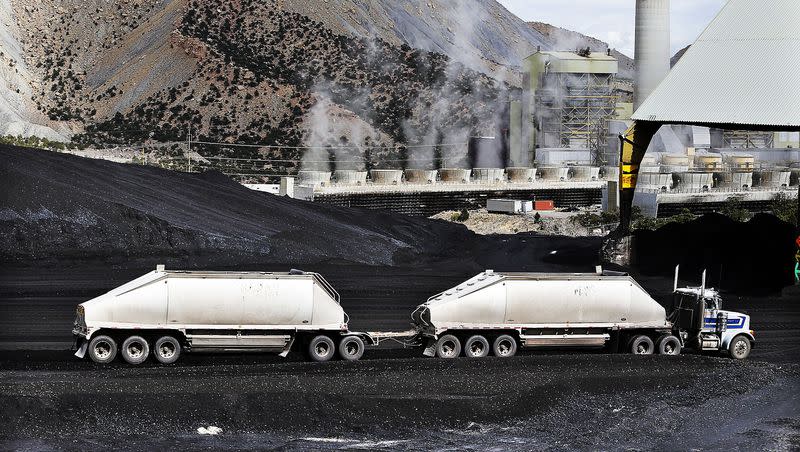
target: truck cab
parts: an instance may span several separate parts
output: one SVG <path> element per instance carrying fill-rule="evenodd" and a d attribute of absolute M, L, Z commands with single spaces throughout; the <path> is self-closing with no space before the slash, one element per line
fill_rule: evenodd
<path fill-rule="evenodd" d="M 672 323 L 676 336 L 680 337 L 685 346 L 700 351 L 718 351 L 727 352 L 733 359 L 743 359 L 748 356 L 755 343 L 754 333 L 750 328 L 750 316 L 742 313 L 724 310 L 722 306 L 722 299 L 717 291 L 712 288 L 700 287 L 674 288 L 672 303 L 667 317 Z"/>

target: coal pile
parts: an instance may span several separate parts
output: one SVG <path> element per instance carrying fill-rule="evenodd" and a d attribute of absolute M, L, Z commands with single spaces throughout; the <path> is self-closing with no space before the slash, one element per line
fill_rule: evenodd
<path fill-rule="evenodd" d="M 635 232 L 634 259 L 639 271 L 645 274 L 666 276 L 672 274 L 676 265 L 680 265 L 681 277 L 699 282 L 702 271 L 707 269 L 707 285 L 734 293 L 756 294 L 779 293 L 783 287 L 793 284 L 794 251 L 794 227 L 771 215 L 763 214 L 756 215 L 749 222 L 741 223 L 719 214 L 709 214 L 686 224 L 671 223 L 654 231 L 639 230 Z"/>
<path fill-rule="evenodd" d="M 84 158 L 34 149 L 0 146 L 0 240 L 1 260 L 27 262 L 51 258 L 163 256 L 188 257 L 212 253 L 224 255 L 236 263 L 244 256 L 272 262 L 315 262 L 340 259 L 375 265 L 388 265 L 411 260 L 423 253 L 427 256 L 449 255 L 449 247 L 473 241 L 474 235 L 462 227 L 443 222 L 309 203 L 250 190 L 218 173 L 192 174 Z"/>
<path fill-rule="evenodd" d="M 250 264 L 251 269 L 280 263 L 308 268 L 323 263 L 347 262 L 385 267 L 424 265 L 433 262 L 447 262 L 447 268 L 474 274 L 486 268 L 511 271 L 592 271 L 594 262 L 568 260 L 545 262 L 552 251 L 574 246 L 594 252 L 601 245 L 598 238 L 537 237 L 528 235 L 480 236 L 459 225 L 444 221 L 408 217 L 393 213 L 331 206 L 287 198 L 250 190 L 217 172 L 190 174 L 137 165 L 122 164 L 27 148 L 0 146 L 0 263 L 11 265 L 53 266 L 95 264 L 131 268 L 149 268 L 160 262 L 174 268 L 215 268 Z"/>

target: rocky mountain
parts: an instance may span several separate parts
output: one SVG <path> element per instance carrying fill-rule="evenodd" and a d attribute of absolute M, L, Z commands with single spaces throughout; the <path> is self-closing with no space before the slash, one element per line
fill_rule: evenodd
<path fill-rule="evenodd" d="M 3 82 L 0 86 L 0 135 L 34 135 L 98 146 L 184 140 L 190 130 L 199 141 L 261 143 L 284 146 L 353 146 L 352 152 L 375 159 L 409 152 L 404 145 L 463 142 L 469 134 L 494 134 L 495 124 L 520 79 L 518 68 L 520 59 L 548 41 L 493 0 L 471 2 L 368 0 L 322 1 L 286 0 L 225 2 L 204 0 L 3 0 L 0 5 Z M 298 150 L 250 148 L 250 152 L 235 150 L 235 155 L 302 158 Z M 199 151 L 223 155 L 228 151 L 214 146 Z"/>
<path fill-rule="evenodd" d="M 217 0 L 0 0 L 0 135 L 33 135 L 95 147 L 146 146 L 164 155 L 182 154 L 188 134 L 201 143 L 192 148 L 202 155 L 268 158 L 274 161 L 254 169 L 282 175 L 300 167 L 331 169 L 330 160 L 339 168 L 369 168 L 409 159 L 421 168 L 442 161 L 455 165 L 462 163 L 466 150 L 446 145 L 466 142 L 471 135 L 496 135 L 509 99 L 519 95 L 521 59 L 537 50 L 559 47 L 566 30 L 529 26 L 493 0 L 475 0 L 471 2 L 395 0 L 244 0 L 229 2 Z M 266 144 L 270 146 L 226 147 L 226 143 Z"/>
<path fill-rule="evenodd" d="M 606 52 L 609 48 L 609 44 L 595 38 L 570 30 L 540 22 L 529 22 L 529 25 L 544 36 L 551 44 L 554 50 L 559 50 L 572 51 L 576 49 L 589 47 L 592 51 L 599 52 Z M 621 53 L 615 49 L 611 49 L 611 53 L 619 62 L 619 70 L 618 77 L 625 80 L 633 80 L 635 68 L 634 60 L 626 55 Z"/>

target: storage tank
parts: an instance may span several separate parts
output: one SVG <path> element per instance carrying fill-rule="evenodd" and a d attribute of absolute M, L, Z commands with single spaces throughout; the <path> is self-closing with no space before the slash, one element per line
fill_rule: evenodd
<path fill-rule="evenodd" d="M 758 170 L 753 172 L 753 186 L 763 188 L 772 188 L 770 189 L 785 187 L 789 186 L 791 177 L 791 173 L 789 169 L 772 169 L 768 170 Z"/>
<path fill-rule="evenodd" d="M 754 156 L 750 155 L 723 155 L 723 159 L 728 168 L 735 170 L 746 170 L 753 171 L 755 164 L 755 160 Z"/>
<path fill-rule="evenodd" d="M 698 172 L 691 171 L 687 172 L 677 173 L 673 174 L 673 186 L 676 190 L 683 191 L 707 191 L 714 187 L 713 180 L 714 173 L 710 172 Z"/>
<path fill-rule="evenodd" d="M 469 182 L 470 178 L 471 171 L 469 169 L 451 168 L 443 168 L 439 170 L 439 178 L 442 183 L 465 183 Z"/>
<path fill-rule="evenodd" d="M 403 176 L 403 170 L 376 169 L 370 170 L 370 176 L 373 184 L 380 185 L 397 185 L 401 184 Z"/>
<path fill-rule="evenodd" d="M 662 191 L 671 191 L 673 184 L 673 175 L 670 173 L 658 173 L 647 172 L 643 173 L 638 173 L 637 186 L 646 189 L 654 189 Z"/>
<path fill-rule="evenodd" d="M 341 170 L 335 171 L 333 176 L 336 183 L 342 185 L 362 185 L 366 184 L 367 175 L 367 171 Z"/>
<path fill-rule="evenodd" d="M 506 170 L 506 174 L 510 183 L 530 183 L 535 181 L 536 177 L 536 169 L 528 167 L 507 167 Z"/>
<path fill-rule="evenodd" d="M 722 169 L 723 165 L 723 160 L 721 154 L 697 154 L 694 159 L 695 169 L 701 171 L 710 171 Z"/>
<path fill-rule="evenodd" d="M 636 0 L 635 39 L 634 61 L 636 62 L 635 81 L 635 92 L 634 109 L 638 108 L 647 97 L 654 91 L 670 70 L 670 0 Z"/>
<path fill-rule="evenodd" d="M 330 185 L 331 177 L 331 172 L 319 171 L 302 170 L 298 172 L 299 185 L 314 186 L 314 187 L 321 186 L 325 186 Z"/>
<path fill-rule="evenodd" d="M 753 185 L 753 171 L 742 171 L 732 170 L 720 172 L 714 174 L 715 182 L 715 187 L 734 190 L 747 189 L 751 188 Z"/>
<path fill-rule="evenodd" d="M 688 155 L 672 154 L 664 154 L 661 159 L 661 163 L 660 172 L 665 173 L 676 173 L 689 171 L 690 164 Z"/>
<path fill-rule="evenodd" d="M 577 181 L 594 181 L 599 180 L 600 176 L 599 177 L 600 168 L 592 166 L 570 166 L 569 169 L 569 179 Z"/>
<path fill-rule="evenodd" d="M 407 169 L 406 168 L 404 175 L 406 183 L 411 184 L 432 184 L 436 182 L 437 176 L 437 170 Z"/>
<path fill-rule="evenodd" d="M 564 181 L 568 180 L 569 176 L 569 167 L 551 166 L 539 166 L 537 169 L 537 177 L 544 181 Z"/>
<path fill-rule="evenodd" d="M 474 168 L 472 171 L 472 175 L 473 181 L 480 183 L 498 183 L 505 180 L 505 173 L 503 169 L 499 168 Z"/>
<path fill-rule="evenodd" d="M 601 168 L 601 178 L 607 180 L 619 180 L 619 172 L 620 170 L 618 166 L 605 166 Z"/>

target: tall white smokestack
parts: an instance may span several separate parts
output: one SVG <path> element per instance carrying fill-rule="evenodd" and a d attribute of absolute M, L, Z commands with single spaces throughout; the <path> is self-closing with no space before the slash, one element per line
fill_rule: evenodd
<path fill-rule="evenodd" d="M 635 39 L 635 92 L 634 109 L 638 108 L 641 104 L 658 85 L 670 70 L 670 0 L 636 0 Z"/>

